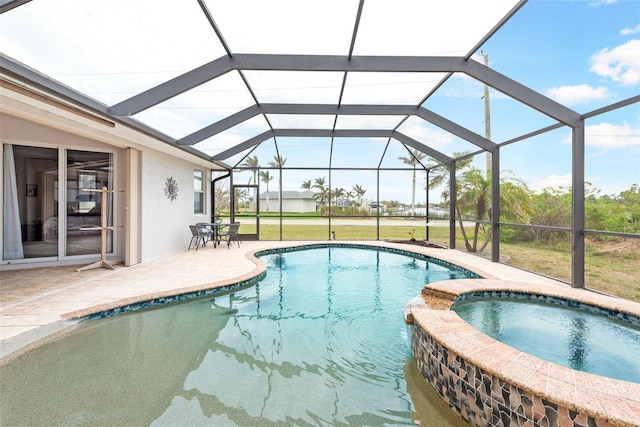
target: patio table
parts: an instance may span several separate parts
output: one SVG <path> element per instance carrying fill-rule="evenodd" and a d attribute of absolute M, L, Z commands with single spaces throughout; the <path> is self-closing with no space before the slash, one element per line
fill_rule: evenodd
<path fill-rule="evenodd" d="M 220 233 L 222 230 L 230 225 L 229 223 L 217 222 L 213 222 L 215 223 L 203 223 L 203 225 L 205 225 L 211 228 L 213 234 L 212 235 L 212 239 L 214 244 L 214 248 L 216 248 L 220 242 Z"/>

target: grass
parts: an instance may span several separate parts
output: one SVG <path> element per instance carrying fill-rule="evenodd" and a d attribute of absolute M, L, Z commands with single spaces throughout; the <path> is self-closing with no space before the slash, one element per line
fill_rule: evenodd
<path fill-rule="evenodd" d="M 640 240 L 627 239 L 632 241 L 624 244 L 612 243 L 587 244 L 585 275 L 585 283 L 588 288 L 635 301 L 640 302 Z M 567 282 L 571 283 L 571 248 L 567 245 L 558 245 L 552 246 L 535 243 L 527 243 L 515 244 L 501 243 L 501 256 L 505 263 Z M 282 240 L 298 240 L 321 241 L 329 240 L 328 221 L 324 219 L 318 219 L 318 225 L 284 224 L 282 234 Z M 376 225 L 332 225 L 331 230 L 335 232 L 338 240 L 377 240 Z M 407 240 L 413 235 L 418 240 L 425 240 L 424 228 L 404 225 L 380 225 L 379 240 Z M 279 225 L 260 224 L 260 240 L 280 240 L 280 232 Z M 447 227 L 431 227 L 428 241 L 449 245 L 449 236 Z M 464 249 L 464 242 L 460 238 L 455 243 L 458 249 Z M 255 229 L 245 226 L 242 233 L 255 233 Z"/>

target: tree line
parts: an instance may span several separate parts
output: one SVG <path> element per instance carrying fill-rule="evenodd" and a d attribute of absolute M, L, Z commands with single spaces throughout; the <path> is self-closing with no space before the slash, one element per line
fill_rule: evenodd
<path fill-rule="evenodd" d="M 570 228 L 573 220 L 572 201 L 572 189 L 568 187 L 546 188 L 539 192 L 532 191 L 524 181 L 514 176 L 511 170 L 500 171 L 500 222 L 507 223 Z M 471 158 L 467 158 L 456 163 L 456 215 L 467 249 L 472 252 L 482 251 L 490 241 L 492 229 L 477 221 L 469 236 L 463 220 L 491 221 L 493 213 L 491 209 L 491 171 L 484 172 L 471 165 Z M 640 189 L 637 183 L 616 195 L 606 195 L 587 181 L 585 187 L 585 228 L 592 230 L 640 234 Z M 501 240 L 507 242 L 530 241 L 536 240 L 551 243 L 568 239 L 568 233 L 563 231 L 540 228 L 503 227 L 500 232 Z M 431 189 L 444 185 L 446 189 L 442 194 L 445 207 L 449 202 L 448 186 L 449 176 L 448 167 L 439 166 L 431 170 L 433 174 L 428 184 Z M 609 240 L 613 237 L 601 236 L 592 238 L 602 240 Z"/>
<path fill-rule="evenodd" d="M 367 192 L 362 185 L 356 184 L 349 190 L 339 187 L 331 190 L 327 185 L 325 177 L 320 177 L 315 179 L 313 183 L 309 180 L 303 181 L 301 188 L 307 190 L 315 190 L 314 199 L 320 206 L 321 210 L 325 210 L 330 200 L 335 200 L 335 206 L 339 206 L 339 201 L 346 200 L 349 206 L 362 207 L 363 196 Z M 266 185 L 266 192 L 267 212 L 269 204 L 269 184 L 274 177 L 269 170 L 260 171 L 260 166 L 258 157 L 255 155 L 248 156 L 240 166 L 249 169 L 253 174 L 252 178 L 255 183 L 259 177 L 259 180 Z M 267 163 L 269 167 L 281 169 L 285 164 L 287 159 L 276 154 L 272 160 Z M 250 177 L 249 183 L 252 182 Z"/>

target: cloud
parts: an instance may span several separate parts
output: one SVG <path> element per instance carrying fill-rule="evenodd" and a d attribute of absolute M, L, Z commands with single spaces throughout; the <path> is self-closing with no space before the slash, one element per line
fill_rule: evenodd
<path fill-rule="evenodd" d="M 598 151 L 590 154 L 585 155 L 585 159 L 591 159 L 600 157 L 604 156 L 607 152 L 607 150 L 603 149 L 602 149 Z"/>
<path fill-rule="evenodd" d="M 603 49 L 591 57 L 592 66 L 590 70 L 602 77 L 608 78 L 624 86 L 635 85 L 640 82 L 640 39 L 634 39 L 612 49 L 607 48 Z"/>
<path fill-rule="evenodd" d="M 629 147 L 633 146 L 640 145 L 640 127 L 634 127 L 625 121 L 622 125 L 618 125 L 604 122 L 596 125 L 586 126 L 585 131 L 585 135 L 586 145 L 594 147 L 613 148 Z"/>
<path fill-rule="evenodd" d="M 633 28 L 626 28 L 621 30 L 620 33 L 622 35 L 629 35 L 637 33 L 640 33 L 640 24 Z"/>
<path fill-rule="evenodd" d="M 600 7 L 598 6 L 608 5 L 612 4 L 617 3 L 618 0 L 595 0 L 588 3 L 588 6 L 593 7 Z"/>
<path fill-rule="evenodd" d="M 482 99 L 484 87 L 481 82 L 467 75 L 460 73 L 455 73 L 447 80 L 443 86 L 438 90 L 437 94 L 441 96 L 457 98 L 463 98 Z"/>
<path fill-rule="evenodd" d="M 455 73 L 437 90 L 437 96 L 456 98 L 478 99 L 482 99 L 484 95 L 484 84 L 470 76 L 460 73 Z M 490 88 L 490 97 L 492 100 L 501 99 L 512 99 L 500 91 Z"/>
<path fill-rule="evenodd" d="M 586 84 L 569 86 L 565 85 L 551 88 L 546 92 L 551 98 L 565 105 L 574 105 L 588 102 L 594 100 L 600 100 L 608 98 L 610 95 L 607 88 L 602 86 L 595 88 Z"/>
<path fill-rule="evenodd" d="M 548 188 L 569 187 L 572 183 L 572 173 L 568 173 L 563 175 L 559 175 L 553 174 L 535 181 L 531 184 L 530 188 L 535 191 L 539 191 Z"/>
<path fill-rule="evenodd" d="M 585 146 L 598 147 L 605 149 L 599 153 L 603 154 L 607 149 L 640 146 L 640 127 L 634 127 L 625 121 L 620 125 L 603 122 L 599 124 L 586 126 L 585 129 Z M 571 134 L 562 140 L 566 144 L 572 144 Z"/>
<path fill-rule="evenodd" d="M 426 124 L 422 119 L 411 117 L 403 123 L 398 130 L 405 135 L 410 137 L 437 150 L 444 150 L 447 146 L 453 142 L 454 138 L 452 134 L 430 126 Z"/>

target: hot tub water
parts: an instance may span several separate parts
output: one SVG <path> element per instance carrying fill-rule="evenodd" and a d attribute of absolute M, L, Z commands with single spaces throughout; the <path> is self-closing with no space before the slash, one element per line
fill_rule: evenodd
<path fill-rule="evenodd" d="M 542 359 L 577 370 L 617 379 L 640 383 L 640 327 L 631 323 L 581 309 L 576 309 L 563 305 L 505 298 L 501 297 L 490 298 L 471 298 L 458 301 L 451 307 L 459 316 L 477 329 L 499 341 L 517 349 Z"/>

